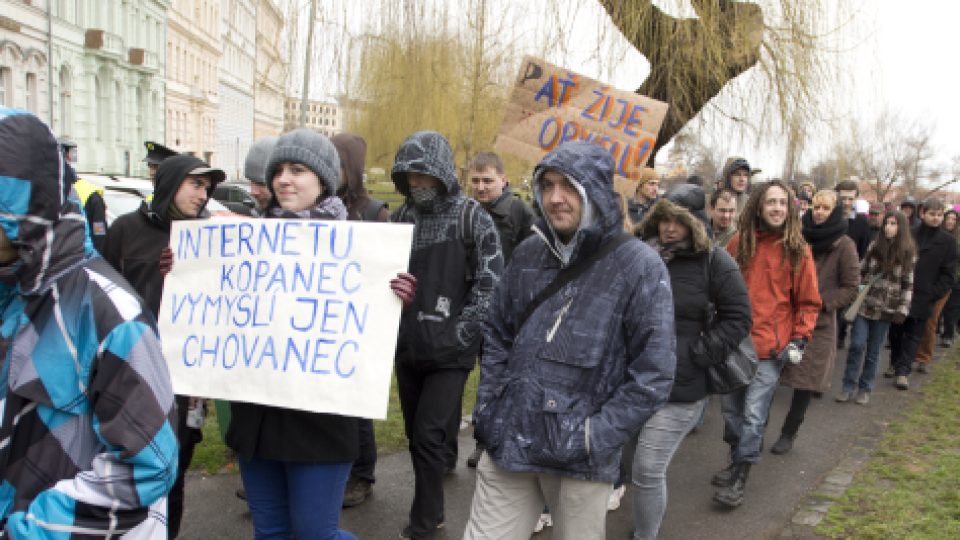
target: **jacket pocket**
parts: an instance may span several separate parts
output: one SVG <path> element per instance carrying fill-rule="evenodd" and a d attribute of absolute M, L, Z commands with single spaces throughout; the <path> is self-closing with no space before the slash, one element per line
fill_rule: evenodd
<path fill-rule="evenodd" d="M 509 383 L 502 383 L 496 386 L 491 397 L 478 405 L 474 411 L 474 424 L 475 438 L 486 445 L 488 449 L 495 449 L 500 446 L 503 430 L 504 417 L 501 413 L 503 395 Z"/>
<path fill-rule="evenodd" d="M 414 355 L 414 360 L 418 362 L 429 361 L 440 363 L 456 360 L 460 355 L 460 344 L 457 334 L 457 318 L 452 316 L 443 318 L 421 312 L 417 313 L 417 318 L 413 323 L 414 327 L 413 332 L 414 336 L 411 348 Z"/>
<path fill-rule="evenodd" d="M 590 470 L 589 450 L 587 440 L 589 436 L 589 419 L 582 406 L 580 400 L 565 393 L 552 389 L 545 389 L 540 411 L 531 417 L 533 424 L 531 428 L 533 439 L 529 452 L 529 457 L 531 464 L 547 468 L 562 469 L 570 471 L 584 472 Z"/>

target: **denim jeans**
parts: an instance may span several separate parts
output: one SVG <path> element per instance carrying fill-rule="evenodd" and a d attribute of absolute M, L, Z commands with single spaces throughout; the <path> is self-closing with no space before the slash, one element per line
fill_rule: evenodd
<path fill-rule="evenodd" d="M 763 437 L 769 415 L 770 406 L 777 387 L 783 364 L 778 358 L 760 359 L 755 377 L 749 386 L 736 392 L 722 395 L 721 402 L 725 425 L 724 440 L 731 445 L 731 462 L 736 463 L 757 463 L 759 460 Z"/>
<path fill-rule="evenodd" d="M 857 389 L 867 393 L 872 392 L 878 367 L 880 352 L 890 326 L 890 321 L 873 320 L 858 316 L 853 323 L 851 341 L 848 351 L 842 387 L 844 392 L 852 392 Z"/>
<path fill-rule="evenodd" d="M 339 528 L 339 520 L 345 485 L 351 469 L 351 463 L 298 463 L 261 459 L 256 457 L 248 461 L 240 459 L 240 470 L 254 527 L 254 540 L 356 540 L 355 536 Z"/>
<path fill-rule="evenodd" d="M 697 422 L 705 406 L 706 398 L 695 402 L 685 403 L 670 402 L 654 414 L 644 425 L 637 440 L 632 475 L 633 491 L 634 540 L 653 539 L 657 537 L 666 508 L 667 496 L 666 471 L 674 454 L 684 438 Z"/>

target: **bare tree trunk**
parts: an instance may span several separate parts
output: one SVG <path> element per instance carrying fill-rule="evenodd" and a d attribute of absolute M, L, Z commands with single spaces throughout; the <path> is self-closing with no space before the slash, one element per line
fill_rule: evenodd
<path fill-rule="evenodd" d="M 308 23 L 308 31 L 307 40 L 304 57 L 304 69 L 300 113 L 299 126 L 304 127 L 307 122 L 307 113 L 310 78 L 316 14 L 316 0 L 311 0 L 310 9 L 310 17 Z"/>

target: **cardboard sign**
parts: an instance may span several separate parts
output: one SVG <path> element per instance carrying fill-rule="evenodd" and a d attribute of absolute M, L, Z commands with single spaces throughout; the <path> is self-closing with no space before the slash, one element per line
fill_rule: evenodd
<path fill-rule="evenodd" d="M 615 164 L 615 189 L 627 197 L 633 197 L 642 170 L 651 154 L 668 106 L 664 103 L 632 92 L 619 90 L 534 57 L 525 56 L 494 147 L 497 151 L 512 154 L 535 163 L 563 142 L 571 140 L 591 141 L 611 151 Z"/>
<path fill-rule="evenodd" d="M 159 323 L 163 349 L 177 394 L 259 403 L 281 407 L 371 418 L 385 418 L 402 303 L 389 288 L 389 281 L 408 265 L 413 227 L 408 225 L 338 221 L 230 218 L 204 221 L 174 220 L 170 238 L 175 264 L 165 281 Z"/>

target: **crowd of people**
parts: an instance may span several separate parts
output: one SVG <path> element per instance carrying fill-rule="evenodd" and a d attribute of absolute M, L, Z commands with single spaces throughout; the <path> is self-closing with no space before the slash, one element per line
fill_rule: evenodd
<path fill-rule="evenodd" d="M 243 169 L 258 205 L 254 219 L 356 220 L 415 224 L 409 265 L 388 284 L 402 306 L 394 367 L 413 471 L 413 500 L 400 538 L 430 539 L 445 525 L 443 478 L 457 463 L 463 387 L 479 359 L 480 373 L 473 419 L 476 446 L 466 461 L 478 475 L 464 539 L 521 539 L 548 525 L 557 539 L 605 538 L 605 512 L 618 506 L 630 485 L 635 539 L 656 538 L 668 503 L 666 475 L 671 460 L 689 432 L 701 423 L 711 394 L 718 394 L 730 462 L 712 477 L 717 505 L 735 509 L 746 499 L 749 470 L 760 461 L 773 396 L 779 384 L 793 388 L 790 408 L 771 453 L 790 453 L 811 401 L 833 390 L 835 401 L 869 405 L 884 341 L 889 340 L 892 361 L 884 376 L 906 391 L 912 370 L 926 371 L 938 334 L 942 345 L 951 345 L 960 313 L 957 277 L 958 214 L 936 197 L 889 208 L 874 200 L 866 216 L 856 213 L 857 184 L 845 181 L 826 189 L 774 180 L 757 184 L 748 160 L 733 157 L 709 191 L 698 180 L 661 189 L 659 174 L 648 168 L 626 206 L 613 187 L 615 163 L 607 150 L 586 142 L 564 142 L 533 168 L 531 208 L 512 191 L 499 155 L 482 151 L 466 166 L 470 196 L 463 192 L 451 145 L 439 132 L 412 133 L 396 151 L 390 178 L 404 201 L 396 210 L 370 196 L 364 184 L 366 142 L 352 133 L 329 138 L 308 129 L 297 129 L 253 144 Z M 11 538 L 93 537 L 176 538 L 183 514 L 184 476 L 202 432 L 203 396 L 173 395 L 156 325 L 165 277 L 176 262 L 168 246 L 172 221 L 208 218 L 206 203 L 226 174 L 197 158 L 147 142 L 154 196 L 107 227 L 93 193 L 81 191 L 70 163 L 72 148 L 29 112 L 0 108 L 0 509 L 4 533 Z M 226 444 L 235 451 L 256 539 L 354 539 L 338 525 L 341 508 L 363 504 L 374 489 L 377 452 L 372 421 L 235 401 L 218 410 Z M 746 342 L 756 359 L 756 374 L 736 388 L 717 391 L 711 376 Z M 837 357 L 847 348 L 842 388 L 830 389 Z"/>

